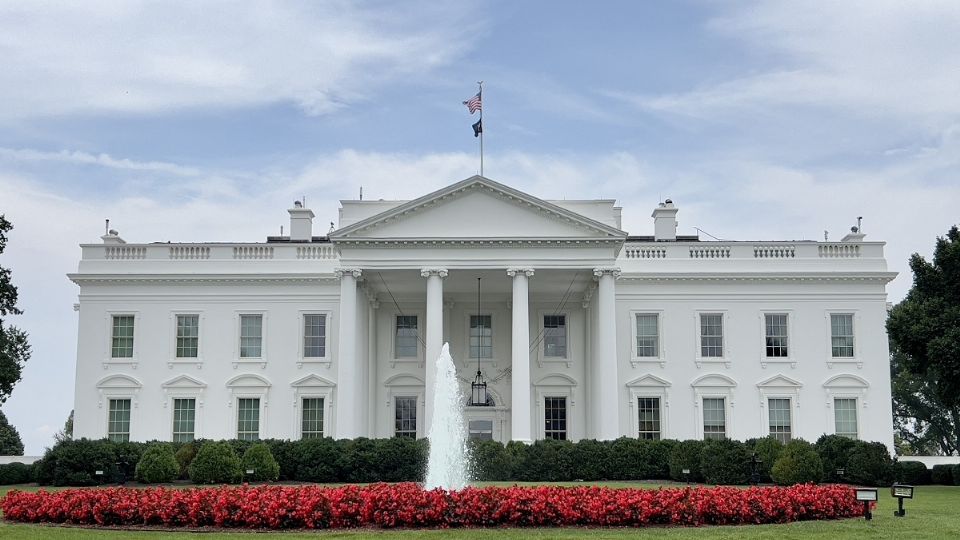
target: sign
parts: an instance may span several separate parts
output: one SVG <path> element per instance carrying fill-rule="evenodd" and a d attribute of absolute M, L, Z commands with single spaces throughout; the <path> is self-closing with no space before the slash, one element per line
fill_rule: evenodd
<path fill-rule="evenodd" d="M 868 502 L 878 501 L 878 494 L 877 489 L 863 488 L 857 488 L 856 491 L 856 500 L 861 501 Z"/>
<path fill-rule="evenodd" d="M 912 499 L 913 497 L 914 487 L 909 485 L 904 485 L 894 484 L 891 488 L 891 496 L 899 498 L 907 498 Z"/>
<path fill-rule="evenodd" d="M 254 474 L 255 470 L 253 469 L 247 469 L 246 472 L 246 474 L 251 475 L 249 474 Z"/>
<path fill-rule="evenodd" d="M 103 475 L 104 473 L 104 471 L 102 470 L 96 470 L 95 473 L 95 475 Z"/>
<path fill-rule="evenodd" d="M 682 469 L 682 474 L 690 474 L 690 469 Z"/>

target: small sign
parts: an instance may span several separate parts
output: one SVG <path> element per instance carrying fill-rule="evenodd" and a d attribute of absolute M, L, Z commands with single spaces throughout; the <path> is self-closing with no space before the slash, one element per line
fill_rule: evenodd
<path fill-rule="evenodd" d="M 862 488 L 858 488 L 856 491 L 856 499 L 859 501 L 868 501 L 872 502 L 878 500 L 878 494 L 877 489 Z"/>
<path fill-rule="evenodd" d="M 253 469 L 247 469 L 246 472 L 246 474 L 254 474 L 255 470 Z"/>
<path fill-rule="evenodd" d="M 104 471 L 102 470 L 96 470 L 95 473 L 95 475 L 103 475 L 104 473 Z"/>
<path fill-rule="evenodd" d="M 682 474 L 690 474 L 690 469 L 682 469 Z"/>
<path fill-rule="evenodd" d="M 907 498 L 912 499 L 913 497 L 914 487 L 909 485 L 898 485 L 896 484 L 891 487 L 891 496 L 899 498 Z"/>

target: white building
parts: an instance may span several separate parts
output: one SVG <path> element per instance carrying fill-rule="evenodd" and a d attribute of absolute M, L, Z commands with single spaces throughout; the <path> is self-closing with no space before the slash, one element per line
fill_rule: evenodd
<path fill-rule="evenodd" d="M 827 432 L 892 443 L 885 285 L 896 275 L 886 269 L 882 242 L 867 242 L 855 232 L 838 241 L 706 241 L 676 235 L 676 208 L 669 200 L 654 210 L 655 237 L 634 237 L 621 230 L 620 209 L 613 200 L 545 201 L 477 175 L 413 201 L 342 201 L 339 228 L 327 236 L 314 236 L 310 209 L 291 208 L 290 237 L 271 237 L 264 243 L 128 244 L 114 233 L 103 236 L 103 243 L 83 245 L 79 271 L 69 276 L 79 287 L 79 328 L 74 435 L 80 437 L 142 440 L 258 438 L 427 436 L 434 374 L 425 367 L 448 341 L 467 396 L 478 365 L 489 385 L 490 405 L 467 408 L 471 436 L 524 441 L 552 437 L 568 439 L 758 437 L 774 434 L 811 440 Z M 478 316 L 478 277 L 483 287 Z"/>

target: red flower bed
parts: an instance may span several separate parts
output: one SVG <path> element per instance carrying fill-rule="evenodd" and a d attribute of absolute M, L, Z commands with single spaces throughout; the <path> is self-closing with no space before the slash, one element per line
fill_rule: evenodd
<path fill-rule="evenodd" d="M 5 519 L 14 521 L 126 526 L 207 527 L 262 528 L 266 529 L 380 527 L 517 527 L 678 525 L 683 526 L 778 523 L 802 520 L 847 518 L 862 515 L 862 504 L 857 502 L 852 488 L 836 485 L 798 485 L 786 488 L 674 488 L 654 490 L 593 487 L 488 487 L 449 492 L 441 490 L 425 491 L 413 483 L 334 487 L 306 486 L 253 486 L 182 489 L 155 488 L 145 489 L 113 488 L 30 493 L 13 490 L 1 501 Z"/>

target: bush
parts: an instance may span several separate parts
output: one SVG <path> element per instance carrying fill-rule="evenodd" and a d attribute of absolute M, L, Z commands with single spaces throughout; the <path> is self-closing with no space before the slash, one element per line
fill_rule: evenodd
<path fill-rule="evenodd" d="M 181 479 L 186 479 L 189 475 L 189 467 L 196 456 L 197 452 L 197 442 L 189 442 L 182 445 L 175 453 L 175 458 L 178 464 L 178 477 Z"/>
<path fill-rule="evenodd" d="M 670 456 L 677 442 L 672 440 L 650 440 L 622 437 L 612 443 L 610 451 L 610 479 L 631 481 L 661 479 L 670 479 Z"/>
<path fill-rule="evenodd" d="M 515 480 L 550 482 L 574 480 L 573 475 L 570 450 L 574 444 L 569 441 L 548 440 L 538 440 L 529 445 L 511 442 L 509 446 L 516 455 L 518 459 L 515 476 Z M 517 447 L 518 444 L 526 447 L 522 449 Z"/>
<path fill-rule="evenodd" d="M 753 450 L 761 461 L 760 468 L 760 481 L 765 483 L 772 481 L 771 471 L 774 464 L 779 457 L 784 447 L 784 443 L 773 437 L 767 437 L 755 440 L 752 446 Z"/>
<path fill-rule="evenodd" d="M 292 453 L 295 461 L 295 480 L 308 482 L 327 483 L 341 481 L 338 466 L 340 461 L 341 449 L 339 443 L 330 438 L 313 438 L 297 441 Z"/>
<path fill-rule="evenodd" d="M 709 484 L 724 485 L 746 484 L 750 475 L 750 466 L 751 456 L 744 443 L 730 439 L 707 441 L 701 453 L 700 470 L 705 482 Z"/>
<path fill-rule="evenodd" d="M 429 442 L 425 439 L 416 440 L 404 437 L 395 437 L 391 438 L 373 440 L 377 474 L 377 481 L 390 482 L 414 482 L 422 480 L 425 474 Z"/>
<path fill-rule="evenodd" d="M 165 443 L 156 443 L 146 450 L 136 465 L 135 476 L 137 481 L 143 483 L 169 483 L 178 477 L 180 469 L 171 446 Z"/>
<path fill-rule="evenodd" d="M 849 482 L 846 472 L 848 458 L 854 446 L 856 441 L 847 437 L 836 435 L 822 435 L 816 442 L 816 449 L 823 463 L 824 481 L 831 482 Z M 841 475 L 837 473 L 838 469 L 843 469 L 845 473 Z"/>
<path fill-rule="evenodd" d="M 135 478 L 136 467 L 143 454 L 151 443 L 134 442 L 130 441 L 126 442 L 115 442 L 105 441 L 106 444 L 111 447 L 117 466 L 113 480 L 119 483 Z"/>
<path fill-rule="evenodd" d="M 931 483 L 939 485 L 953 485 L 953 465 L 934 465 L 931 470 Z"/>
<path fill-rule="evenodd" d="M 34 466 L 18 462 L 0 465 L 0 485 L 9 485 L 29 483 L 34 481 Z"/>
<path fill-rule="evenodd" d="M 85 439 L 69 440 L 59 443 L 45 453 L 38 467 L 37 480 L 41 485 L 51 484 L 57 486 L 89 486 L 111 481 L 117 477 L 116 461 L 112 443 L 105 440 L 91 440 Z M 102 475 L 94 474 L 98 471 L 103 471 Z"/>
<path fill-rule="evenodd" d="M 669 466 L 670 478 L 676 481 L 703 482 L 703 477 L 700 469 L 701 455 L 702 451 L 705 445 L 704 441 L 698 440 L 687 440 L 678 443 L 671 449 Z M 684 469 L 689 470 L 689 475 L 682 474 Z"/>
<path fill-rule="evenodd" d="M 271 453 L 279 465 L 279 480 L 295 480 L 295 471 L 296 469 L 294 457 L 295 447 L 298 441 L 294 441 L 274 439 L 268 439 L 260 441 L 268 446 Z"/>
<path fill-rule="evenodd" d="M 514 471 L 513 455 L 507 451 L 506 447 L 499 442 L 491 440 L 481 441 L 470 441 L 471 468 L 472 478 L 479 481 L 506 481 L 512 479 Z"/>
<path fill-rule="evenodd" d="M 611 476 L 611 452 L 612 446 L 610 442 L 587 439 L 583 439 L 572 445 L 568 450 L 570 459 L 572 479 L 586 481 L 609 480 Z"/>
<path fill-rule="evenodd" d="M 927 485 L 931 483 L 931 473 L 924 463 L 913 461 L 898 461 L 895 467 L 895 480 L 899 483 L 911 485 Z"/>
<path fill-rule="evenodd" d="M 960 485 L 960 464 L 951 466 L 952 485 L 956 486 Z"/>
<path fill-rule="evenodd" d="M 196 484 L 221 483 L 235 483 L 240 481 L 242 476 L 241 462 L 233 448 L 228 442 L 204 442 L 189 468 L 189 476 L 191 481 Z"/>
<path fill-rule="evenodd" d="M 274 481 L 278 479 L 280 468 L 269 448 L 265 443 L 258 443 L 249 447 L 243 454 L 241 466 L 244 480 L 251 481 Z"/>
<path fill-rule="evenodd" d="M 779 485 L 789 485 L 812 482 L 820 482 L 824 475 L 823 463 L 814 446 L 801 439 L 795 439 L 785 445 L 771 471 L 771 475 L 774 482 Z"/>
<path fill-rule="evenodd" d="M 858 485 L 881 486 L 887 486 L 891 483 L 893 474 L 891 457 L 887 448 L 883 443 L 877 442 L 870 443 L 862 441 L 854 441 L 847 462 L 845 476 L 848 481 Z"/>

